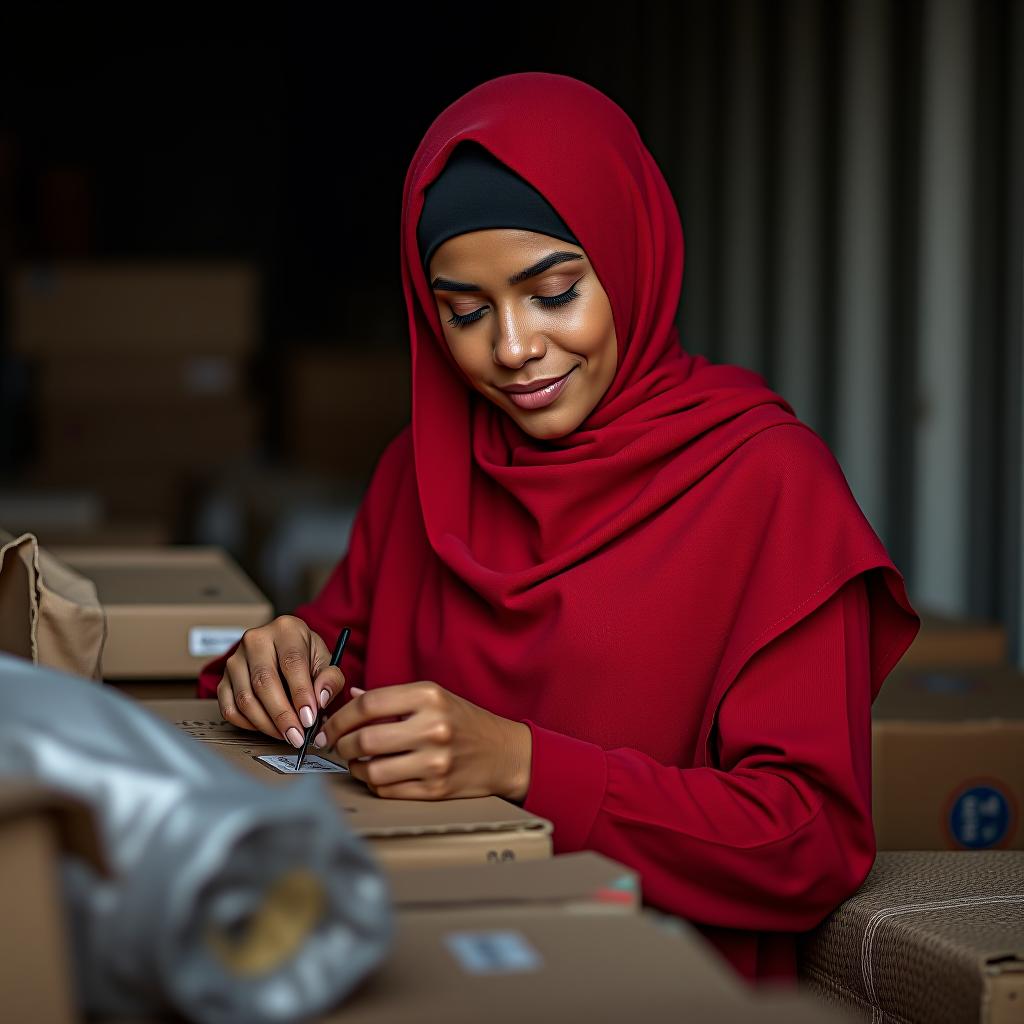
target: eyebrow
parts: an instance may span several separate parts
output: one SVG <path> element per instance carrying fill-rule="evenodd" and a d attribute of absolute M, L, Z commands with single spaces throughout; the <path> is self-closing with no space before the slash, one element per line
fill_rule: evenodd
<path fill-rule="evenodd" d="M 566 251 L 556 251 L 550 253 L 537 262 L 508 278 L 508 284 L 514 285 L 540 274 L 554 266 L 564 262 L 582 260 L 582 254 Z M 477 284 L 457 281 L 441 277 L 436 277 L 431 283 L 432 290 L 475 292 L 483 290 Z"/>

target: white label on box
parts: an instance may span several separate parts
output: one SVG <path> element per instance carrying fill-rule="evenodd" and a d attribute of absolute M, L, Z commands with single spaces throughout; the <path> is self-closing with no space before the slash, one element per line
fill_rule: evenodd
<path fill-rule="evenodd" d="M 341 765 L 315 755 L 307 754 L 302 766 L 297 773 L 348 773 L 348 769 Z M 298 756 L 297 752 L 293 754 L 258 755 L 254 759 L 265 764 L 273 770 L 285 774 L 295 774 L 295 764 Z"/>
<path fill-rule="evenodd" d="M 224 653 L 241 638 L 247 627 L 206 627 L 199 626 L 188 629 L 188 651 L 190 656 L 197 657 L 215 657 Z"/>
<path fill-rule="evenodd" d="M 542 965 L 542 957 L 520 932 L 514 931 L 486 930 L 482 931 L 448 933 L 444 938 L 445 944 L 465 972 L 478 975 L 517 973 L 539 970 Z"/>

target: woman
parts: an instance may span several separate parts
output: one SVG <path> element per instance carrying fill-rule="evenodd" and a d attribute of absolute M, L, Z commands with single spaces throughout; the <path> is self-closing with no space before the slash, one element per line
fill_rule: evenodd
<path fill-rule="evenodd" d="M 412 422 L 383 452 L 355 522 L 348 551 L 315 601 L 246 635 L 237 649 L 204 669 L 199 692 L 218 696 L 226 720 L 298 743 L 318 701 L 332 712 L 320 737 L 381 797 L 429 799 L 498 794 L 553 822 L 555 852 L 593 848 L 639 870 L 648 903 L 691 920 L 750 979 L 795 977 L 795 934 L 811 927 L 858 887 L 874 860 L 870 809 L 870 703 L 919 628 L 901 576 L 856 504 L 837 463 L 822 441 L 757 374 L 682 351 L 675 326 L 683 259 L 682 229 L 668 186 L 626 114 L 602 93 L 569 77 L 534 73 L 505 76 L 480 85 L 442 112 L 421 142 L 407 174 L 403 200 L 402 269 L 412 348 Z M 344 672 L 324 667 L 340 626 L 352 627 Z"/>

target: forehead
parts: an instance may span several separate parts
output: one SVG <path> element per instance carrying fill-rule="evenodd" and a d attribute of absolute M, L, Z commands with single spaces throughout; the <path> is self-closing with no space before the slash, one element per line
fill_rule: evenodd
<path fill-rule="evenodd" d="M 569 251 L 585 255 L 583 248 L 553 237 L 524 229 L 496 228 L 463 233 L 447 240 L 434 253 L 430 262 L 430 276 L 440 275 L 451 278 L 467 277 L 472 273 L 474 280 L 488 276 L 506 278 L 534 263 L 553 251 Z"/>

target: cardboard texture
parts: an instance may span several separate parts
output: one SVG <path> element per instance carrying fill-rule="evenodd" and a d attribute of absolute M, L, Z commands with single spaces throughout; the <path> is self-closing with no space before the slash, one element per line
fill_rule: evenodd
<path fill-rule="evenodd" d="M 885 682 L 873 709 L 873 816 L 879 849 L 927 850 L 1004 848 L 1024 849 L 1021 813 L 1024 803 L 1024 676 L 1009 669 L 949 670 L 907 670 L 900 668 Z"/>
<path fill-rule="evenodd" d="M 350 776 L 332 774 L 321 778 L 347 816 L 349 827 L 369 841 L 383 865 L 394 868 L 417 868 L 451 864 L 500 863 L 504 861 L 545 858 L 551 856 L 551 824 L 497 797 L 439 801 L 380 800 Z M 222 720 L 216 702 L 211 700 L 144 702 L 149 710 L 199 740 L 209 744 L 228 761 L 272 784 L 289 785 L 293 780 L 254 760 L 261 755 L 296 752 L 283 741 L 275 743 L 263 735 L 239 730 Z"/>
<path fill-rule="evenodd" d="M 508 862 L 496 870 L 487 865 L 429 868 L 413 871 L 391 870 L 389 879 L 394 905 L 407 912 L 473 911 L 559 909 L 568 912 L 605 913 L 636 913 L 640 905 L 640 882 L 636 872 L 595 852 L 585 851 L 540 860 Z"/>
<path fill-rule="evenodd" d="M 922 616 L 922 626 L 917 636 L 900 661 L 900 668 L 940 667 L 951 668 L 978 668 L 1006 666 L 1008 658 L 1008 642 L 1006 630 L 1000 624 L 976 620 L 952 618 L 925 612 Z"/>
<path fill-rule="evenodd" d="M 1024 1019 L 1024 853 L 1015 851 L 928 851 L 881 853 L 863 887 L 801 941 L 800 976 L 807 988 L 828 1002 L 856 1009 L 861 1019 L 894 1024 L 958 1024 L 967 1020 L 984 1024 L 1007 1024 Z"/>
<path fill-rule="evenodd" d="M 217 548 L 185 547 L 102 549 L 104 548 L 55 548 L 60 559 L 94 582 L 107 619 L 107 639 L 103 654 L 103 677 L 109 679 L 166 679 L 195 678 L 203 664 L 230 646 L 245 629 L 265 624 L 274 616 L 272 606 L 226 553 Z"/>
<path fill-rule="evenodd" d="M 400 913 L 396 942 L 390 959 L 338 1010 L 322 1019 L 320 1024 L 401 1024 L 405 1022 L 442 1021 L 446 1024 L 520 1024 L 524 1021 L 576 1020 L 590 1024 L 635 1020 L 647 1023 L 725 1024 L 742 1021 L 821 1024 L 850 1018 L 803 994 L 755 993 L 742 984 L 724 961 L 690 927 L 680 934 L 666 932 L 641 914 L 574 916 L 550 909 L 518 913 Z"/>
<path fill-rule="evenodd" d="M 10 339 L 13 352 L 34 357 L 110 354 L 136 355 L 144 345 L 147 354 L 245 354 L 253 350 L 259 337 L 259 284 L 257 270 L 243 263 L 155 262 L 148 265 L 108 263 L 70 263 L 20 268 L 12 277 L 10 291 Z"/>
<path fill-rule="evenodd" d="M 105 866 L 87 808 L 41 787 L 0 780 L 0 899 L 8 926 L 8 941 L 4 941 L 0 965 L 0 1017 L 10 1021 L 36 1021 L 59 1024 L 80 1019 L 74 1004 L 72 961 L 59 875 L 59 858 L 62 850 L 74 851 L 102 870 Z"/>

